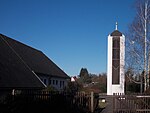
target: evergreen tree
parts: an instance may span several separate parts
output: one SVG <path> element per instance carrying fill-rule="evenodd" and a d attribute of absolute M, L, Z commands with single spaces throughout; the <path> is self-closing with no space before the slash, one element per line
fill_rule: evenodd
<path fill-rule="evenodd" d="M 80 82 L 85 83 L 91 83 L 91 78 L 89 74 L 87 69 L 85 68 L 81 68 L 79 76 L 80 78 Z"/>

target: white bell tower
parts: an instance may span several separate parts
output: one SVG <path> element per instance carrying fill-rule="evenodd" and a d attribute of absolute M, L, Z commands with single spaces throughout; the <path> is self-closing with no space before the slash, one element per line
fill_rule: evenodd
<path fill-rule="evenodd" d="M 107 63 L 107 95 L 113 95 L 113 93 L 123 93 L 124 95 L 124 90 L 125 74 L 124 70 L 125 60 L 125 36 L 119 31 L 118 30 L 118 26 L 116 21 L 116 28 L 108 37 L 108 46 Z"/>

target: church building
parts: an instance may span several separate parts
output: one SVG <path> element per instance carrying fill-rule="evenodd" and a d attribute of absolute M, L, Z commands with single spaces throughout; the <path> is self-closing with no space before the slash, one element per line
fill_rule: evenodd
<path fill-rule="evenodd" d="M 0 52 L 1 50 L 0 59 L 0 89 L 42 89 L 48 86 L 49 87 L 50 86 L 59 91 L 63 91 L 67 86 L 69 80 L 70 82 L 70 76 L 68 75 L 57 65 L 40 50 L 38 50 L 30 46 L 11 38 L 6 36 L 2 34 L 0 34 Z"/>
<path fill-rule="evenodd" d="M 117 24 L 116 22 L 116 28 L 108 37 L 108 46 L 107 63 L 107 95 L 113 95 L 115 93 L 120 93 L 124 94 L 124 89 L 125 75 L 124 71 L 125 59 L 125 37 L 119 30 L 118 32 Z"/>

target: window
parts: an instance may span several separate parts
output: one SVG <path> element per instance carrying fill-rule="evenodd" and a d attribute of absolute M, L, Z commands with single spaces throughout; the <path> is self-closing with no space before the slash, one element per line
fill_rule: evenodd
<path fill-rule="evenodd" d="M 55 84 L 55 80 L 53 80 L 53 86 Z"/>
<path fill-rule="evenodd" d="M 63 88 L 64 86 L 64 80 L 63 82 Z"/>
<path fill-rule="evenodd" d="M 51 85 L 51 79 L 49 79 L 49 85 Z"/>
<path fill-rule="evenodd" d="M 113 51 L 112 60 L 112 84 L 119 84 L 120 82 L 120 38 L 116 37 L 113 37 L 113 44 L 112 53 Z"/>
<path fill-rule="evenodd" d="M 56 85 L 58 85 L 58 80 L 56 80 Z"/>
<path fill-rule="evenodd" d="M 120 82 L 120 67 L 118 66 L 117 68 L 113 67 L 112 70 L 112 84 L 119 84 Z"/>
<path fill-rule="evenodd" d="M 112 49 L 113 55 L 113 59 L 120 59 L 120 38 L 113 38 L 113 51 Z"/>
<path fill-rule="evenodd" d="M 113 49 L 113 59 L 120 59 L 120 49 Z"/>
<path fill-rule="evenodd" d="M 61 80 L 60 83 L 60 87 L 61 89 L 62 82 Z"/>
<path fill-rule="evenodd" d="M 47 81 L 48 80 L 44 79 L 44 84 L 47 85 Z"/>
<path fill-rule="evenodd" d="M 118 37 L 113 37 L 113 48 L 120 48 L 120 38 Z"/>

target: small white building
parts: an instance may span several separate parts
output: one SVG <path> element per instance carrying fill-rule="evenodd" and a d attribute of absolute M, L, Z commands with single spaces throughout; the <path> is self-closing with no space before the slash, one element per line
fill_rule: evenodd
<path fill-rule="evenodd" d="M 71 82 L 75 82 L 76 81 L 76 77 L 74 76 L 71 77 Z"/>
<path fill-rule="evenodd" d="M 119 30 L 118 32 L 117 26 L 117 22 L 116 24 L 116 28 L 108 37 L 108 47 L 107 64 L 107 95 L 113 95 L 115 93 L 123 93 L 124 95 L 124 89 L 125 75 L 124 71 L 125 59 L 125 37 Z"/>

